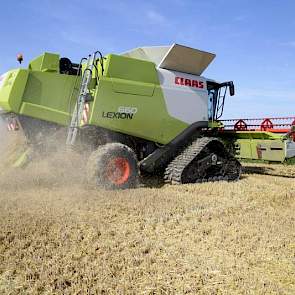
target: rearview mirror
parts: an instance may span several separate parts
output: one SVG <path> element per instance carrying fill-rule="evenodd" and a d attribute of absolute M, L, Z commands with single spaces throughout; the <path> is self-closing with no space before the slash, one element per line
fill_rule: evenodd
<path fill-rule="evenodd" d="M 233 81 L 230 81 L 228 85 L 229 87 L 230 96 L 234 96 L 235 94 L 235 89 Z"/>

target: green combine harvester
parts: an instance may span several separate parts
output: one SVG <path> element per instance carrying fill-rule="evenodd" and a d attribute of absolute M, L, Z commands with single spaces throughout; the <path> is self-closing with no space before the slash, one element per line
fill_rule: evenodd
<path fill-rule="evenodd" d="M 45 53 L 30 62 L 28 68 L 11 70 L 0 77 L 0 104 L 9 130 L 23 130 L 31 150 L 41 152 L 50 137 L 59 134 L 59 139 L 67 146 L 78 150 L 88 158 L 87 171 L 89 181 L 108 188 L 128 188 L 138 185 L 139 176 L 156 175 L 163 178 L 166 183 L 175 184 L 225 180 L 232 181 L 239 179 L 241 172 L 241 165 L 232 152 L 241 158 L 253 157 L 252 152 L 258 130 L 249 132 L 228 130 L 219 120 L 222 115 L 226 93 L 235 94 L 233 81 L 220 83 L 202 76 L 203 72 L 214 59 L 214 54 L 174 44 L 170 46 L 148 47 L 137 48 L 119 55 L 111 54 L 104 56 L 98 51 L 74 64 L 67 58 L 60 58 L 58 54 Z M 278 144 L 283 150 L 284 156 L 274 156 L 274 161 L 283 161 L 290 156 L 289 145 L 293 144 L 292 133 L 283 136 L 269 137 L 270 132 L 260 132 L 259 140 Z M 260 149 L 260 154 L 264 157 L 264 150 Z"/>

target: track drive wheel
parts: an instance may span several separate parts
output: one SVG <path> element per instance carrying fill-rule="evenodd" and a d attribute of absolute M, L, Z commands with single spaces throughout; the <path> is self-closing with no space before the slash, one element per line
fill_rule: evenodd
<path fill-rule="evenodd" d="M 138 183 L 139 173 L 137 159 L 135 154 L 132 149 L 125 145 L 120 143 L 109 143 L 99 147 L 97 150 L 92 153 L 88 161 L 87 168 L 87 177 L 90 184 L 94 184 L 98 186 L 101 186 L 107 189 L 123 189 L 132 188 L 136 187 Z"/>

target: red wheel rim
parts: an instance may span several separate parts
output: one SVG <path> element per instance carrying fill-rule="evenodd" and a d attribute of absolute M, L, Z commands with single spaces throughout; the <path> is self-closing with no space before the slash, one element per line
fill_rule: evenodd
<path fill-rule="evenodd" d="M 117 158 L 111 159 L 108 163 L 106 169 L 106 175 L 108 179 L 108 180 L 117 185 L 120 185 L 125 183 L 129 178 L 131 169 L 130 166 L 129 162 L 126 158 L 118 157 Z"/>

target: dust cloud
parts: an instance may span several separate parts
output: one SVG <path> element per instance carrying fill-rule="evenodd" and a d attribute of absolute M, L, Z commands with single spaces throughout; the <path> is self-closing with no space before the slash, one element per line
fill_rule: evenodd
<path fill-rule="evenodd" d="M 222 182 L 117 191 L 93 190 L 85 187 L 85 172 L 86 160 L 79 152 L 64 150 L 64 135 L 58 134 L 43 153 L 33 155 L 33 160 L 25 167 L 11 169 L 7 167 L 0 168 L 0 294 L 86 294 L 91 289 L 96 294 L 208 294 L 279 293 L 294 294 L 294 254 L 295 166 L 288 167 L 288 173 L 285 165 L 268 165 L 260 166 L 249 164 L 241 180 L 233 183 Z M 0 122 L 0 141 L 1 155 L 5 162 L 27 145 L 21 132 L 7 132 L 5 122 Z M 267 170 L 269 175 L 256 174 Z"/>
<path fill-rule="evenodd" d="M 15 155 L 22 149 L 25 142 L 25 139 L 22 133 L 17 131 L 13 131 L 9 132 L 7 127 L 7 123 L 6 119 L 2 116 L 2 118 L 0 114 L 0 175 L 5 169 L 5 167 L 9 166 L 9 163 L 13 162 L 14 158 L 14 154 Z"/>
<path fill-rule="evenodd" d="M 69 191 L 74 186 L 83 186 L 86 182 L 85 171 L 86 161 L 85 157 L 79 153 L 73 150 L 66 150 L 62 136 L 56 137 L 53 143 L 53 137 L 43 148 L 43 152 L 36 151 L 35 147 L 31 147 L 26 141 L 22 130 L 16 131 L 7 131 L 6 124 L 2 117 L 0 121 L 0 190 L 18 190 L 43 188 L 68 187 Z M 12 167 L 15 161 L 28 150 L 28 160 L 24 166 L 20 167 Z"/>
<path fill-rule="evenodd" d="M 4 152 L 7 148 L 8 139 L 6 125 L 4 120 L 0 115 L 0 157 L 1 163 L 3 160 L 3 154 Z"/>
<path fill-rule="evenodd" d="M 115 191 L 102 191 L 77 189 L 72 185 L 54 188 L 45 188 L 44 177 L 49 173 L 48 187 L 52 186 L 60 175 L 60 167 L 56 177 L 38 166 L 35 170 L 43 175 L 43 181 L 34 184 L 32 189 L 27 188 L 11 191 L 0 190 L 0 294 L 88 294 L 90 290 L 94 294 L 295 294 L 294 269 L 294 252 L 295 238 L 294 234 L 295 186 L 294 178 L 290 178 L 246 173 L 240 181 L 231 183 L 221 182 L 174 186 L 165 186 L 161 188 L 140 188 L 135 190 Z M 276 166 L 276 174 L 285 167 Z"/>

